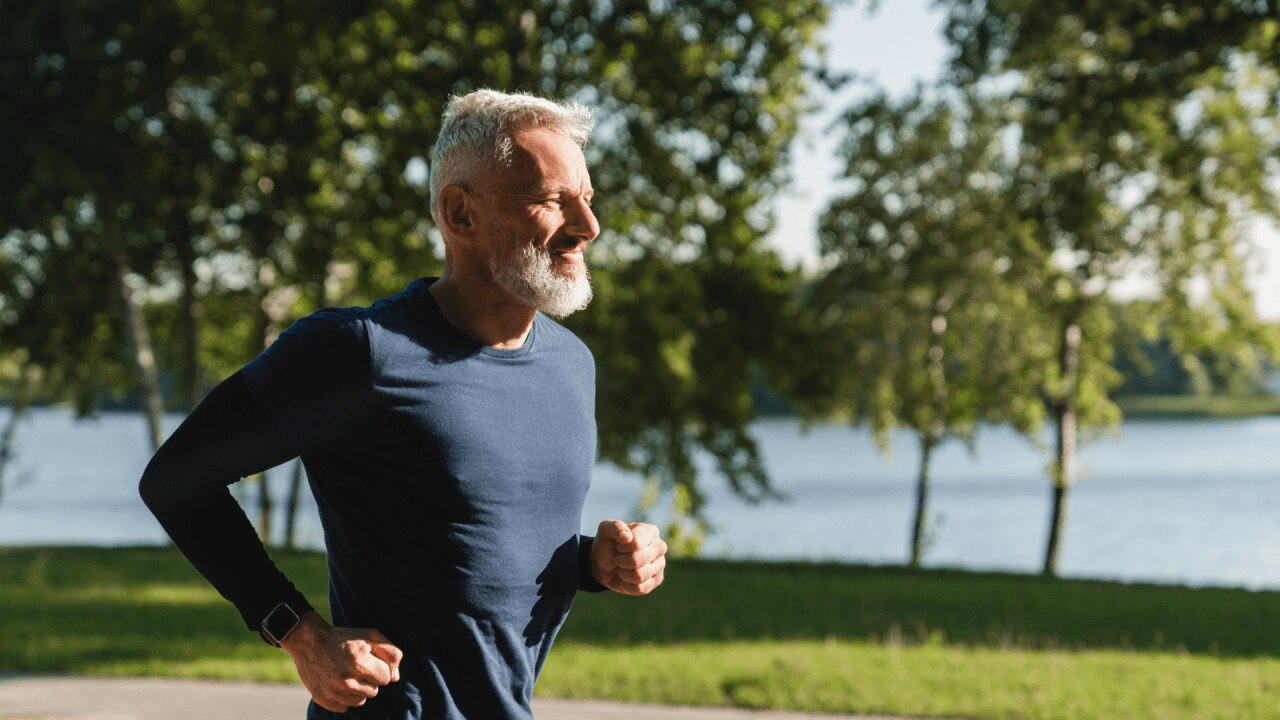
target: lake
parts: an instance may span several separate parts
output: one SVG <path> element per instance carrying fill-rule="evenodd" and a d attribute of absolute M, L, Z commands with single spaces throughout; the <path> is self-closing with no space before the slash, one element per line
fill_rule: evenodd
<path fill-rule="evenodd" d="M 1116 434 L 1083 447 L 1081 456 L 1086 475 L 1071 491 L 1060 567 L 1064 576 L 1280 589 L 1280 416 L 1232 420 L 1130 421 Z M 905 563 L 913 508 L 917 445 L 909 434 L 894 434 L 894 453 L 882 456 L 865 431 L 822 425 L 806 433 L 790 418 L 757 422 L 753 429 L 776 487 L 789 499 L 753 506 L 736 499 L 707 463 L 702 463 L 710 519 L 717 529 L 704 546 L 707 557 L 830 560 L 892 564 Z M 0 544 L 154 544 L 166 541 L 162 531 L 136 495 L 137 482 L 149 458 L 144 421 L 139 414 L 104 413 L 97 419 L 78 421 L 66 410 L 34 408 L 18 427 L 17 452 L 0 495 Z M 1049 511 L 1048 454 L 1008 430 L 996 427 L 983 430 L 973 453 L 957 442 L 937 451 L 931 498 L 933 538 L 924 565 L 1037 573 L 1042 559 Z M 583 518 L 586 533 L 605 517 L 633 518 L 640 479 L 604 465 L 598 467 Z M 303 545 L 319 547 L 322 533 L 309 494 L 300 519 L 299 537 Z M 287 465 L 271 472 L 274 485 L 282 496 L 290 469 Z M 246 505 L 256 494 L 256 489 L 240 482 L 233 489 Z M 172 428 L 182 416 L 167 417 Z"/>

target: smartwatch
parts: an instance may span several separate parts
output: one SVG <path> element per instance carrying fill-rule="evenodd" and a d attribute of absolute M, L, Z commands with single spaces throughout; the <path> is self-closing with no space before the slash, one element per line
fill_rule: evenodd
<path fill-rule="evenodd" d="M 300 623 L 300 615 L 284 602 L 280 602 L 273 608 L 261 622 L 260 632 L 266 642 L 279 648 L 282 640 Z"/>

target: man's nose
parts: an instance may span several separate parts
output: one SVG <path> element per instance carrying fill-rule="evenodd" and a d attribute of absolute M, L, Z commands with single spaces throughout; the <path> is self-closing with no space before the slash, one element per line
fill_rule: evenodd
<path fill-rule="evenodd" d="M 600 226 L 590 206 L 584 198 L 578 198 L 572 203 L 572 207 L 566 219 L 566 231 L 573 237 L 588 242 L 592 241 L 599 235 Z"/>

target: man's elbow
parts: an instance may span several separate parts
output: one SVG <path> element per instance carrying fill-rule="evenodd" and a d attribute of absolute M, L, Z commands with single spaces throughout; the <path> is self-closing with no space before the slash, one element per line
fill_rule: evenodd
<path fill-rule="evenodd" d="M 164 452 L 157 452 L 149 462 L 143 473 L 138 485 L 138 492 L 146 506 L 157 516 L 173 506 L 175 493 L 175 486 L 171 464 L 165 461 Z"/>

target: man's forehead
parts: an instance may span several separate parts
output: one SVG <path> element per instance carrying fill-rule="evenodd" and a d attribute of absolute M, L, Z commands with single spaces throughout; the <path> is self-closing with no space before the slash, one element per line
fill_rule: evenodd
<path fill-rule="evenodd" d="M 581 148 L 568 136 L 556 130 L 538 127 L 519 131 L 512 135 L 511 160 L 510 170 L 517 185 L 522 192 L 590 189 L 590 180 Z"/>

